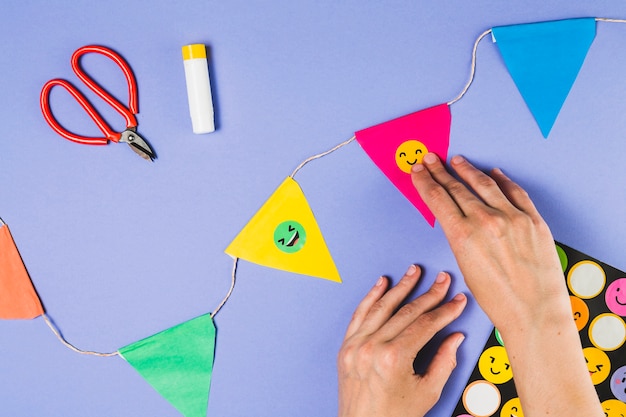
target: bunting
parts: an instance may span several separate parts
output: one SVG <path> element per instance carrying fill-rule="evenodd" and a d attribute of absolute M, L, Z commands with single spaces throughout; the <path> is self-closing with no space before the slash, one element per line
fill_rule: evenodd
<path fill-rule="evenodd" d="M 419 196 L 411 181 L 411 168 L 429 152 L 435 153 L 443 160 L 447 160 L 450 135 L 451 116 L 449 107 L 466 93 L 473 80 L 477 43 L 490 32 L 511 76 L 546 139 L 576 79 L 595 36 L 596 20 L 626 22 L 626 20 L 583 18 L 497 27 L 486 31 L 476 40 L 469 83 L 456 99 L 356 132 L 355 137 L 326 152 L 308 159 L 281 184 L 224 251 L 234 258 L 241 258 L 264 266 L 339 282 L 341 279 L 307 200 L 293 176 L 306 162 L 323 156 L 356 139 L 364 151 L 398 189 L 420 212 L 430 225 L 434 227 L 435 217 Z M 120 355 L 157 391 L 186 417 L 206 417 L 214 359 L 216 331 L 212 314 L 206 314 L 121 348 L 117 353 L 103 354 L 77 349 L 65 341 L 52 325 L 53 331 L 67 346 L 78 352 L 103 356 Z M 32 319 L 42 315 L 49 321 L 7 226 L 0 220 L 0 319 Z"/>
<path fill-rule="evenodd" d="M 387 177 L 420 212 L 431 226 L 434 226 L 435 218 L 433 214 L 420 197 L 411 180 L 411 169 L 414 164 L 421 163 L 423 156 L 429 152 L 435 153 L 443 160 L 447 159 L 450 132 L 451 116 L 448 104 L 441 104 L 356 132 L 356 138 L 362 148 Z"/>
<path fill-rule="evenodd" d="M 511 76 L 535 119 L 544 137 L 547 138 L 577 76 L 595 36 L 596 24 L 594 17 L 495 27 L 492 29 L 493 37 Z"/>
<path fill-rule="evenodd" d="M 291 177 L 287 177 L 231 243 L 225 251 L 229 255 L 268 267 L 325 279 L 337 282 L 342 282 L 312 211 L 298 183 Z"/>
<path fill-rule="evenodd" d="M 119 354 L 158 392 L 186 417 L 205 417 L 207 413 L 208 399 L 213 366 L 215 346 L 215 328 L 211 314 L 206 314 L 129 345 L 119 350 Z"/>
<path fill-rule="evenodd" d="M 43 307 L 30 279 L 7 225 L 0 222 L 0 319 L 32 319 L 38 317 L 44 313 Z"/>

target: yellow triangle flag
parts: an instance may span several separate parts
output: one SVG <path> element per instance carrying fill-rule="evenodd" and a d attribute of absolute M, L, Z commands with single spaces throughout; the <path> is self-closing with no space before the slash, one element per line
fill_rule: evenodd
<path fill-rule="evenodd" d="M 270 197 L 244 228 L 230 244 L 225 251 L 229 255 L 268 267 L 321 278 L 341 283 L 341 279 L 308 203 L 300 187 L 292 177 L 288 177 Z"/>

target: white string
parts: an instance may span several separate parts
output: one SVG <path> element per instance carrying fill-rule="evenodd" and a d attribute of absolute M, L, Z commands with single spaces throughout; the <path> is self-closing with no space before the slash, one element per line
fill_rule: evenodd
<path fill-rule="evenodd" d="M 92 351 L 85 351 L 77 348 L 65 340 L 61 333 L 53 322 L 45 312 L 43 315 L 43 317 L 46 323 L 60 341 L 67 347 L 75 352 L 82 354 L 93 355 L 103 357 L 109 357 L 119 355 L 119 352 L 105 353 L 96 352 Z"/>
<path fill-rule="evenodd" d="M 215 310 L 211 313 L 211 318 L 213 318 L 220 310 L 228 300 L 230 297 L 233 291 L 235 285 L 236 279 L 236 275 L 238 260 L 235 256 L 232 270 L 231 281 L 231 285 L 229 290 L 225 297 Z"/>
<path fill-rule="evenodd" d="M 62 344 L 73 351 L 77 353 L 102 357 L 109 357 L 119 355 L 118 351 L 109 353 L 105 353 L 92 351 L 88 351 L 77 348 L 66 340 L 51 318 L 45 313 L 42 316 L 45 322 Z M 220 310 L 231 296 L 235 285 L 236 277 L 236 273 L 238 258 L 235 257 L 232 272 L 231 285 L 228 292 L 225 297 L 214 311 L 210 315 L 212 319 Z"/>
<path fill-rule="evenodd" d="M 476 40 L 473 47 L 472 54 L 471 69 L 469 79 L 465 86 L 459 95 L 447 103 L 449 106 L 457 102 L 466 94 L 474 80 L 476 70 L 477 50 L 478 45 L 482 39 L 492 32 L 492 29 L 488 29 L 481 34 Z M 61 333 L 53 322 L 45 312 L 42 316 L 46 323 L 60 341 L 68 348 L 78 353 L 106 357 L 119 355 L 119 352 L 104 353 L 92 351 L 85 351 L 77 348 L 65 340 Z M 306 159 L 300 165 L 299 164 L 289 177 L 293 178 L 297 172 L 310 162 L 325 156 L 354 141 L 357 136 L 352 136 L 351 138 L 322 153 L 314 155 Z M 236 281 L 236 275 L 238 258 L 234 258 L 234 260 L 231 277 L 231 285 L 225 297 L 218 306 L 211 314 L 211 319 L 217 314 L 229 299 L 233 291 Z M 595 18 L 596 21 L 615 23 L 626 23 L 626 19 L 600 18 Z M 0 217 L 0 227 L 6 224 Z"/>
<path fill-rule="evenodd" d="M 314 160 L 325 156 L 333 152 L 355 140 L 357 136 L 352 136 L 351 138 L 337 145 L 331 149 L 316 155 L 310 157 L 303 161 L 292 173 L 290 176 L 292 179 L 298 171 L 308 163 Z"/>
<path fill-rule="evenodd" d="M 458 101 L 466 94 L 472 83 L 475 75 L 476 66 L 476 62 L 477 48 L 480 41 L 487 35 L 492 32 L 492 29 L 488 29 L 479 36 L 475 42 L 473 47 L 471 67 L 470 76 L 468 81 L 464 88 L 458 96 L 446 104 L 451 105 Z M 612 23 L 626 23 L 626 19 L 605 18 L 597 17 L 596 16 L 595 21 L 598 21 Z"/>
<path fill-rule="evenodd" d="M 470 76 L 468 81 L 464 88 L 458 96 L 452 100 L 447 103 L 449 106 L 460 100 L 468 91 L 474 79 L 476 67 L 477 53 L 477 48 L 480 41 L 486 36 L 492 32 L 492 29 L 488 29 L 479 36 L 476 40 L 473 47 L 471 67 Z"/>
<path fill-rule="evenodd" d="M 604 18 L 595 18 L 596 21 L 600 21 L 612 23 L 626 23 L 626 20 L 622 19 Z"/>

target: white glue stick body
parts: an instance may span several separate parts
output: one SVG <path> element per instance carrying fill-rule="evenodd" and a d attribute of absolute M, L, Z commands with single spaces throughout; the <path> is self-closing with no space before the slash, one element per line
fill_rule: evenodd
<path fill-rule="evenodd" d="M 191 44 L 182 47 L 188 101 L 193 131 L 196 134 L 209 133 L 215 131 L 214 114 L 206 52 L 206 48 L 204 44 Z"/>

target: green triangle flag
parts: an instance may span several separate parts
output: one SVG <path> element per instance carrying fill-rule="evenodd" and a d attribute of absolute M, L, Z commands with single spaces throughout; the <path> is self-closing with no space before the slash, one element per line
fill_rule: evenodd
<path fill-rule="evenodd" d="M 158 392 L 186 417 L 205 417 L 207 413 L 208 399 L 214 358 L 215 344 L 215 327 L 210 313 L 201 316 L 119 349 L 120 355 Z"/>

